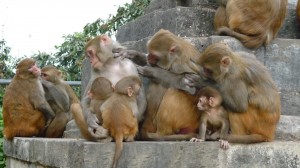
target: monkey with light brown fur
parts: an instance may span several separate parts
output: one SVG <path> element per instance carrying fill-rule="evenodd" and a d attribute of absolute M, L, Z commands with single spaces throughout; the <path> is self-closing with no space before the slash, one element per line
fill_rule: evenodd
<path fill-rule="evenodd" d="M 99 124 L 102 125 L 103 121 L 102 116 L 102 112 L 101 114 L 100 108 L 105 101 L 114 93 L 114 88 L 112 84 L 107 78 L 103 77 L 99 77 L 95 79 L 92 84 L 89 93 L 88 91 L 88 96 L 89 96 L 91 100 L 89 110 L 96 115 L 99 121 Z"/>
<path fill-rule="evenodd" d="M 67 124 L 72 118 L 70 111 L 70 108 L 71 104 L 80 102 L 77 96 L 71 87 L 64 81 L 62 75 L 63 77 L 62 72 L 55 67 L 51 65 L 44 66 L 41 71 L 42 81 L 42 82 L 45 92 L 45 96 L 47 101 L 52 109 L 55 113 L 55 117 L 54 118 L 48 127 L 45 133 L 45 137 L 54 138 L 62 137 L 65 130 Z"/>
<path fill-rule="evenodd" d="M 10 83 L 7 87 L 3 99 L 3 112 L 4 128 L 3 132 L 6 139 L 11 140 L 15 137 L 25 137 L 40 136 L 44 136 L 44 132 L 46 128 L 46 122 L 50 123 L 55 114 L 47 102 L 45 98 L 44 91 L 39 77 L 41 73 L 40 68 L 36 65 L 36 61 L 30 58 L 26 58 L 19 62 L 16 69 L 16 74 Z"/>
<path fill-rule="evenodd" d="M 84 94 L 81 104 L 75 104 L 71 106 L 71 111 L 76 122 L 79 127 L 82 134 L 85 139 L 92 141 L 103 141 L 111 139 L 108 135 L 108 130 L 104 128 L 100 124 L 99 120 L 95 114 L 89 111 L 90 103 L 90 99 L 88 95 L 92 82 L 98 77 L 106 77 L 114 86 L 120 80 L 127 76 L 134 76 L 139 77 L 137 70 L 135 66 L 131 61 L 127 59 L 115 58 L 112 51 L 115 49 L 127 50 L 126 49 L 113 40 L 107 35 L 100 35 L 89 41 L 86 45 L 85 50 L 86 56 L 90 61 L 92 67 L 91 70 L 91 77 Z M 142 121 L 144 112 L 147 104 L 143 89 L 141 89 L 138 94 L 137 102 L 138 110 L 134 114 L 138 121 Z"/>
<path fill-rule="evenodd" d="M 245 47 L 252 48 L 257 48 L 263 45 L 267 45 L 276 37 L 278 32 L 283 24 L 286 15 L 287 7 L 287 0 L 221 0 L 221 3 L 215 14 L 214 23 L 215 30 L 216 30 L 218 35 L 222 34 L 231 36 L 236 38 L 242 42 Z"/>
<path fill-rule="evenodd" d="M 225 139 L 234 143 L 255 143 L 269 141 L 273 141 L 275 134 L 276 126 L 279 120 L 281 111 L 281 106 L 279 92 L 267 68 L 256 59 L 255 56 L 244 52 L 233 52 L 225 43 L 216 43 L 207 47 L 201 55 L 197 62 L 203 67 L 205 75 L 219 85 L 219 90 L 223 98 L 223 104 L 228 113 L 231 132 Z"/>
<path fill-rule="evenodd" d="M 135 116 L 138 110 L 137 101 L 137 96 L 141 86 L 141 82 L 139 78 L 135 76 L 127 76 L 120 80 L 115 86 L 115 91 L 103 104 L 100 109 L 102 116 L 103 122 L 102 126 L 109 131 L 109 135 L 115 140 L 116 144 L 115 153 L 112 167 L 115 168 L 121 155 L 123 148 L 123 139 L 128 142 L 133 141 L 138 131 L 138 122 Z M 108 79 L 101 77 L 95 79 L 91 87 L 91 92 L 94 97 L 104 97 L 103 92 L 98 96 L 96 92 L 92 92 L 99 87 L 94 83 L 109 83 Z M 108 93 L 109 95 L 111 90 L 108 88 L 109 92 Z M 109 87 L 107 84 L 106 88 Z"/>
<path fill-rule="evenodd" d="M 221 104 L 223 100 L 221 95 L 220 95 L 219 91 L 209 86 L 207 86 L 203 88 L 196 94 L 199 99 L 197 105 L 198 109 L 201 114 L 200 119 L 199 134 L 197 138 L 193 138 L 189 141 L 196 142 L 200 142 L 204 141 L 208 139 L 214 140 L 219 139 L 221 148 L 224 149 L 228 149 L 229 147 L 228 141 L 224 140 L 224 138 L 226 138 L 229 131 L 229 122 L 228 115 L 226 111 Z M 206 134 L 209 133 L 209 135 Z"/>

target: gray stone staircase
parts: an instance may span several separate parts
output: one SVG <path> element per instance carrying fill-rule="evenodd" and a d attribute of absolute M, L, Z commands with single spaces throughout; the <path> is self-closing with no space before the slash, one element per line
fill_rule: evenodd
<path fill-rule="evenodd" d="M 214 42 L 224 41 L 234 50 L 242 50 L 254 54 L 270 71 L 274 80 L 280 89 L 282 105 L 282 114 L 277 128 L 275 142 L 246 145 L 238 144 L 230 144 L 230 149 L 225 151 L 219 148 L 218 142 L 205 142 L 201 143 L 179 142 L 154 142 L 140 141 L 128 143 L 124 143 L 124 151 L 119 162 L 119 168 L 159 168 L 163 167 L 172 168 L 197 168 L 201 167 L 214 168 L 291 168 L 300 168 L 300 56 L 300 29 L 295 17 L 295 8 L 296 0 L 289 0 L 288 14 L 284 24 L 275 40 L 269 46 L 251 50 L 246 48 L 236 39 L 225 36 L 214 36 L 213 17 L 217 6 L 215 0 L 153 0 L 144 15 L 120 28 L 116 36 L 117 40 L 130 49 L 146 52 L 146 41 L 161 28 L 167 29 L 191 42 L 201 51 Z M 88 142 L 81 139 L 75 124 L 72 120 L 68 124 L 64 139 L 30 138 L 16 138 L 11 142 L 5 141 L 4 150 L 7 157 L 7 167 L 14 168 L 58 167 L 67 168 L 105 168 L 111 166 L 114 153 L 115 143 L 100 143 Z M 82 81 L 84 89 L 89 78 L 89 68 L 88 64 L 84 68 Z"/>

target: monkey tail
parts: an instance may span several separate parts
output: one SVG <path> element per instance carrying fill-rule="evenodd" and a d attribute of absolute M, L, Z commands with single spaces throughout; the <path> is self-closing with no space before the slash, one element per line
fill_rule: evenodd
<path fill-rule="evenodd" d="M 193 133 L 189 134 L 181 134 L 165 135 L 160 135 L 157 133 L 147 133 L 147 140 L 164 141 L 179 141 L 190 140 L 192 138 L 197 136 L 197 135 Z"/>
<path fill-rule="evenodd" d="M 81 133 L 84 138 L 90 141 L 97 141 L 97 139 L 91 135 L 91 134 L 88 130 L 88 126 L 83 115 L 82 109 L 79 103 L 73 103 L 70 108 L 70 110 L 78 127 L 79 127 Z"/>
<path fill-rule="evenodd" d="M 266 40 L 266 37 L 267 33 L 259 33 L 255 35 L 248 35 L 242 34 L 231 29 L 227 27 L 222 27 L 217 30 L 216 34 L 221 35 L 226 35 L 231 36 L 237 39 L 243 43 L 243 45 L 249 48 L 251 48 L 253 49 L 258 47 L 264 44 Z"/>
<path fill-rule="evenodd" d="M 112 168 L 116 168 L 117 166 L 118 161 L 122 153 L 123 149 L 123 135 L 121 133 L 117 133 L 114 138 L 116 143 L 115 149 L 115 153 L 113 163 Z"/>

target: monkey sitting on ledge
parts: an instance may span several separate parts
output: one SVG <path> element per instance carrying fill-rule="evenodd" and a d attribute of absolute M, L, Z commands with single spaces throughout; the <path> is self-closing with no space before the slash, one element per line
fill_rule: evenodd
<path fill-rule="evenodd" d="M 197 93 L 198 101 L 197 106 L 200 113 L 199 134 L 197 138 L 193 138 L 189 141 L 196 142 L 201 142 L 206 140 L 207 139 L 211 140 L 215 140 L 219 139 L 221 148 L 225 150 L 229 148 L 229 144 L 228 141 L 224 140 L 229 132 L 229 123 L 228 114 L 221 104 L 223 100 L 221 95 L 220 95 L 219 91 L 212 87 L 208 86 L 207 86 L 203 88 Z"/>

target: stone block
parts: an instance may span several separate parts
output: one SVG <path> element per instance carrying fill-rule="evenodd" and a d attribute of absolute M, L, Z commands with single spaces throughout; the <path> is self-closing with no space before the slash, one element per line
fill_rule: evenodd
<path fill-rule="evenodd" d="M 243 168 L 280 167 L 291 168 L 300 167 L 300 146 L 299 141 L 295 142 L 291 141 L 277 141 L 247 145 L 237 144 L 230 144 L 229 150 L 222 150 L 219 146 L 219 142 L 203 142 L 199 143 L 187 142 L 152 142 L 139 141 L 135 142 L 124 142 L 124 150 L 119 161 L 118 168 L 141 168 L 139 167 L 148 168 L 158 167 L 175 168 L 185 168 L 208 167 L 220 168 L 243 167 Z M 8 168 L 13 168 L 17 166 L 19 168 L 45 167 L 76 168 L 102 168 L 111 167 L 114 154 L 115 143 L 97 143 L 74 139 L 58 139 L 36 138 L 16 138 L 11 142 L 5 141 L 5 147 L 4 151 L 7 157 L 7 162 Z M 20 149 L 26 150 L 31 157 L 27 158 L 22 155 L 18 155 Z"/>
<path fill-rule="evenodd" d="M 117 33 L 116 37 L 119 42 L 135 41 L 151 36 L 155 33 L 162 28 L 167 29 L 180 36 L 185 37 L 185 36 L 190 37 L 208 36 L 214 34 L 213 23 L 211 20 L 214 16 L 215 10 L 207 7 L 203 7 L 198 7 L 191 8 L 187 7 L 178 7 L 169 9 L 164 11 L 158 10 L 152 12 L 148 14 L 142 16 L 128 23 L 120 28 Z"/>

